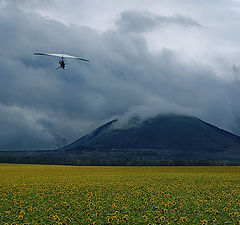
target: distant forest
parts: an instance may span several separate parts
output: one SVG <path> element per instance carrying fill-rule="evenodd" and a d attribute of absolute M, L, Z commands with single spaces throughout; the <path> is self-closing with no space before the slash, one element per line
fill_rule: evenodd
<path fill-rule="evenodd" d="M 32 159 L 24 158 L 20 158 L 16 159 L 10 158 L 0 158 L 0 163 L 5 163 L 28 164 L 36 164 L 57 165 L 61 165 L 84 166 L 240 166 L 240 162 L 220 161 L 197 160 L 178 160 L 174 161 L 170 160 L 158 161 L 141 161 L 121 160 L 114 160 L 110 161 L 98 160 L 88 160 L 82 159 L 78 160 L 68 159 L 58 159 L 36 158 L 30 158 Z"/>

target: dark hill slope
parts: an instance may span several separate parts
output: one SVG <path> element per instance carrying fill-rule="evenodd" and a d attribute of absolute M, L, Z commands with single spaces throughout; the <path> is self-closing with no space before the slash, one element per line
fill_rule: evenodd
<path fill-rule="evenodd" d="M 0 162 L 55 164 L 84 165 L 217 165 L 240 165 L 240 137 L 224 130 L 218 128 L 195 117 L 171 115 L 162 115 L 142 121 L 136 118 L 131 119 L 124 127 L 119 126 L 119 121 L 115 120 L 111 121 L 96 129 L 88 135 L 84 136 L 73 143 L 61 149 L 45 151 L 28 151 L 6 152 L 0 152 Z M 212 162 L 205 162 L 207 160 Z"/>
<path fill-rule="evenodd" d="M 195 117 L 168 115 L 160 116 L 141 122 L 135 118 L 130 121 L 130 125 L 126 128 L 120 129 L 114 128 L 117 122 L 117 120 L 112 121 L 98 128 L 90 134 L 83 137 L 71 144 L 63 148 L 65 150 L 79 150 L 87 148 L 87 149 L 100 150 L 126 150 L 130 151 L 137 150 L 148 150 L 156 153 L 155 156 L 164 156 L 163 159 L 171 159 L 175 160 L 180 159 L 191 159 L 228 160 L 232 160 L 236 157 L 240 159 L 240 137 L 218 128 Z"/>

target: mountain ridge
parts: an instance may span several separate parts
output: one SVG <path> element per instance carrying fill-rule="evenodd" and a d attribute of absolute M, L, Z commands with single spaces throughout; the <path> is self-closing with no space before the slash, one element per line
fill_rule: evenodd
<path fill-rule="evenodd" d="M 229 149 L 240 149 L 240 137 L 238 136 L 192 116 L 180 116 L 171 114 L 169 115 L 162 115 L 140 122 L 136 118 L 136 123 L 126 129 L 117 129 L 113 127 L 119 120 L 113 120 L 99 127 L 89 134 L 80 138 L 71 144 L 64 147 L 60 150 L 77 150 L 82 148 L 97 149 L 109 149 L 113 150 L 122 149 L 169 149 L 181 151 L 202 151 L 210 150 L 216 152 L 220 152 Z"/>
<path fill-rule="evenodd" d="M 78 139 L 74 142 L 62 148 L 56 150 L 36 151 L 28 151 L 0 152 L 0 162 L 15 163 L 59 164 L 70 165 L 240 165 L 240 137 L 197 118 L 192 116 L 188 116 L 168 114 L 169 115 L 160 115 L 149 119 L 141 120 L 136 117 L 132 118 L 122 125 L 122 121 L 116 119 L 108 122 L 97 128 L 88 134 Z"/>

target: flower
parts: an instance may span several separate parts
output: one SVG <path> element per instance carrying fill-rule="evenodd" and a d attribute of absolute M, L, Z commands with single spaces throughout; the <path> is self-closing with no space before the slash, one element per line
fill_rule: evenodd
<path fill-rule="evenodd" d="M 163 216 L 162 217 L 161 216 L 159 220 L 161 221 L 164 221 L 165 219 L 165 217 Z"/>
<path fill-rule="evenodd" d="M 55 214 L 54 218 L 56 222 L 60 221 L 59 217 L 56 215 Z"/>
<path fill-rule="evenodd" d="M 23 220 L 23 215 L 21 215 L 17 218 L 20 220 Z"/>
<path fill-rule="evenodd" d="M 147 219 L 146 215 L 143 215 L 142 218 L 145 222 Z"/>
<path fill-rule="evenodd" d="M 181 221 L 184 222 L 186 221 L 186 217 L 181 217 Z"/>
<path fill-rule="evenodd" d="M 123 222 L 127 222 L 127 218 L 125 217 L 123 217 L 122 220 Z"/>

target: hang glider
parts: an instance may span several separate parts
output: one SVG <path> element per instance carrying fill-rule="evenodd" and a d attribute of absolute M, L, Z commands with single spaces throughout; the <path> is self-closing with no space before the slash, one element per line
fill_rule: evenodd
<path fill-rule="evenodd" d="M 60 66 L 56 69 L 63 68 L 61 69 L 66 69 L 66 63 L 67 65 L 65 58 L 68 58 L 75 59 L 87 62 L 91 62 L 87 59 L 86 59 L 78 57 L 65 54 L 60 54 L 44 53 L 34 53 L 34 55 L 43 56 L 50 56 L 59 57 L 61 58 L 58 63 L 59 63 Z"/>

